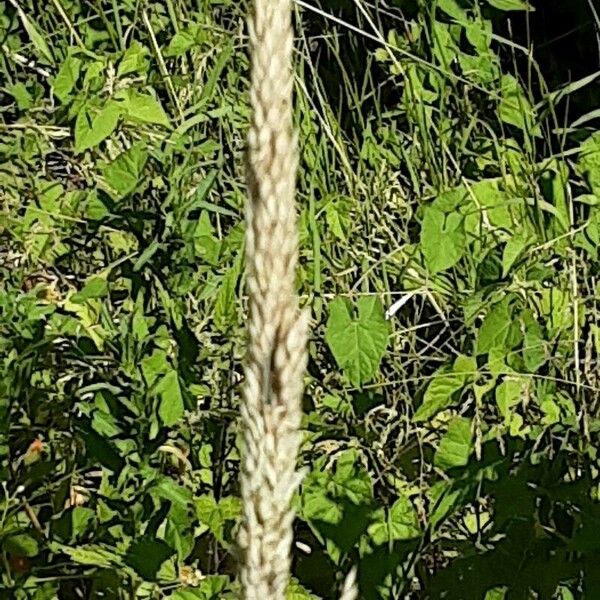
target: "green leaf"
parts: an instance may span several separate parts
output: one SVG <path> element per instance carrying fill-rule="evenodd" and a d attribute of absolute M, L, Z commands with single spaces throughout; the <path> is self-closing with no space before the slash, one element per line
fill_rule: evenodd
<path fill-rule="evenodd" d="M 179 561 L 182 562 L 188 557 L 194 546 L 194 537 L 191 531 L 187 528 L 187 524 L 185 520 L 178 520 L 168 517 L 165 522 L 164 539 L 172 549 L 176 551 Z"/>
<path fill-rule="evenodd" d="M 450 25 L 441 22 L 433 19 L 432 24 L 432 31 L 433 53 L 441 65 L 445 68 L 449 68 L 453 60 L 458 54 L 458 48 L 450 32 Z"/>
<path fill-rule="evenodd" d="M 235 521 L 239 516 L 241 512 L 241 504 L 239 499 L 234 497 L 226 497 L 222 499 L 217 503 L 214 497 L 210 495 L 204 495 L 195 499 L 196 514 L 198 518 L 205 527 L 210 530 L 213 534 L 222 544 L 226 544 L 225 535 L 225 527 L 227 523 Z"/>
<path fill-rule="evenodd" d="M 64 104 L 75 86 L 79 77 L 82 63 L 81 59 L 74 56 L 68 56 L 64 61 L 53 81 L 52 86 L 53 91 L 56 97 Z"/>
<path fill-rule="evenodd" d="M 506 277 L 510 271 L 515 262 L 526 248 L 533 242 L 533 237 L 527 232 L 521 231 L 510 237 L 503 250 L 502 263 L 502 276 Z"/>
<path fill-rule="evenodd" d="M 557 589 L 558 595 L 556 596 L 557 600 L 575 600 L 575 597 L 573 593 L 568 587 L 562 585 Z"/>
<path fill-rule="evenodd" d="M 343 496 L 347 498 L 355 504 L 365 504 L 369 503 L 373 495 L 371 478 L 361 461 L 361 456 L 359 452 L 353 450 L 349 450 L 339 454 L 336 464 L 336 468 L 331 481 L 332 485 L 332 493 L 338 497 Z"/>
<path fill-rule="evenodd" d="M 158 384 L 157 391 L 159 394 L 160 400 L 158 414 L 165 426 L 171 426 L 178 422 L 183 415 L 184 411 L 184 404 L 177 371 L 171 370 L 162 378 Z"/>
<path fill-rule="evenodd" d="M 77 538 L 84 534 L 89 528 L 95 515 L 95 511 L 89 508 L 81 506 L 77 506 L 72 509 L 71 514 L 72 534 L 74 538 Z"/>
<path fill-rule="evenodd" d="M 235 292 L 240 273 L 241 262 L 237 259 L 233 266 L 228 270 L 223 279 L 216 297 L 214 313 L 215 325 L 221 331 L 225 331 L 237 323 L 236 316 L 236 297 Z"/>
<path fill-rule="evenodd" d="M 107 438 L 114 437 L 122 433 L 121 427 L 118 427 L 116 419 L 110 413 L 103 410 L 95 410 L 93 413 L 92 422 L 92 426 L 95 432 Z"/>
<path fill-rule="evenodd" d="M 525 94 L 521 85 L 515 77 L 511 75 L 503 75 L 501 85 L 501 100 L 498 108 L 500 117 L 503 122 L 514 126 L 524 131 L 535 135 L 539 135 L 539 125 L 536 124 L 536 118 L 535 111 L 529 100 Z"/>
<path fill-rule="evenodd" d="M 503 587 L 497 587 L 486 591 L 486 595 L 484 600 L 504 600 L 506 596 L 507 589 Z"/>
<path fill-rule="evenodd" d="M 465 385 L 469 376 L 473 376 L 477 371 L 477 366 L 475 360 L 461 355 L 456 360 L 454 364 L 453 371 L 449 372 L 445 369 L 440 370 L 433 378 L 429 384 L 423 398 L 423 402 L 413 416 L 412 422 L 419 422 L 428 420 L 434 416 L 439 412 L 453 405 L 456 401 L 456 395 Z"/>
<path fill-rule="evenodd" d="M 85 546 L 71 547 L 53 542 L 50 545 L 52 550 L 56 552 L 61 552 L 68 555 L 74 562 L 81 564 L 108 568 L 117 565 L 122 565 L 122 559 L 115 549 L 104 545 L 90 544 Z"/>
<path fill-rule="evenodd" d="M 420 536 L 421 532 L 419 526 L 418 518 L 414 507 L 407 497 L 401 496 L 393 505 L 389 510 L 380 510 L 375 513 L 377 520 L 369 526 L 368 532 L 375 544 L 380 545 L 396 541 L 407 540 Z"/>
<path fill-rule="evenodd" d="M 140 575 L 147 580 L 152 581 L 160 578 L 160 572 L 165 562 L 174 554 L 174 550 L 169 547 L 163 540 L 148 536 L 136 539 L 131 546 L 127 549 L 126 562 Z"/>
<path fill-rule="evenodd" d="M 542 313 L 546 319 L 546 327 L 549 334 L 552 335 L 567 331 L 571 329 L 573 324 L 573 308 L 571 302 L 571 294 L 566 290 L 561 289 L 558 287 L 546 288 L 542 289 L 542 300 L 541 305 Z"/>
<path fill-rule="evenodd" d="M 224 46 L 219 55 L 219 56 L 209 74 L 202 89 L 200 97 L 201 102 L 213 97 L 216 85 L 220 80 L 223 70 L 232 56 L 234 45 L 233 40 L 229 40 L 229 42 Z"/>
<path fill-rule="evenodd" d="M 170 600 L 206 600 L 206 595 L 200 590 L 196 588 L 190 588 L 188 589 L 181 589 L 176 591 L 167 597 Z"/>
<path fill-rule="evenodd" d="M 465 10 L 459 5 L 458 0 L 437 0 L 437 7 L 451 17 L 457 22 L 465 25 L 469 23 L 469 18 Z"/>
<path fill-rule="evenodd" d="M 141 361 L 141 369 L 147 386 L 150 387 L 155 383 L 159 376 L 164 374 L 172 370 L 167 360 L 167 356 L 164 350 L 157 349 L 149 356 L 145 356 Z"/>
<path fill-rule="evenodd" d="M 510 310 L 510 299 L 506 298 L 494 306 L 485 319 L 479 331 L 477 341 L 477 354 L 484 354 L 489 352 L 492 348 L 499 347 L 504 347 L 512 322 L 512 316 Z"/>
<path fill-rule="evenodd" d="M 17 103 L 17 107 L 21 110 L 26 110 L 32 107 L 33 103 L 33 99 L 26 86 L 22 82 L 18 82 L 8 87 L 8 91 L 14 98 Z"/>
<path fill-rule="evenodd" d="M 522 316 L 522 320 L 525 330 L 522 352 L 525 365 L 529 372 L 534 373 L 546 362 L 546 349 L 547 343 L 544 338 L 541 326 L 537 321 L 532 311 L 525 311 Z"/>
<path fill-rule="evenodd" d="M 463 255 L 466 247 L 466 238 L 464 230 L 464 218 L 460 213 L 454 212 L 446 214 L 434 205 L 426 207 L 421 229 L 420 244 L 427 266 L 433 275 L 450 268 L 456 264 Z"/>
<path fill-rule="evenodd" d="M 452 514 L 456 506 L 461 495 L 461 491 L 453 489 L 452 480 L 448 479 L 447 481 L 439 481 L 432 486 L 430 492 L 429 504 L 431 511 L 429 516 L 428 523 L 432 530 L 435 530 L 439 524 L 443 523 L 445 518 Z"/>
<path fill-rule="evenodd" d="M 128 90 L 119 93 L 114 97 L 122 102 L 120 102 L 125 112 L 127 118 L 131 120 L 135 123 L 141 121 L 146 123 L 162 125 L 166 127 L 170 126 L 170 121 L 159 101 L 149 94 L 143 94 L 133 90 Z"/>
<path fill-rule="evenodd" d="M 210 265 L 218 265 L 221 248 L 220 241 L 214 235 L 214 229 L 212 225 L 208 211 L 204 210 L 200 214 L 200 216 L 196 223 L 193 235 L 193 240 L 194 250 L 197 256 L 201 258 Z"/>
<path fill-rule="evenodd" d="M 196 33 L 192 30 L 181 30 L 174 35 L 164 52 L 164 57 L 175 57 L 180 56 L 195 45 L 196 45 Z"/>
<path fill-rule="evenodd" d="M 143 251 L 138 258 L 134 264 L 133 269 L 134 272 L 139 272 L 151 259 L 161 247 L 161 243 L 155 238 Z"/>
<path fill-rule="evenodd" d="M 495 227 L 503 229 L 510 232 L 514 229 L 514 221 L 521 223 L 522 219 L 514 217 L 511 213 L 511 208 L 514 210 L 519 206 L 506 192 L 498 188 L 498 183 L 495 181 L 483 180 L 471 186 L 471 191 L 476 200 L 475 207 L 472 203 L 471 213 L 467 218 L 469 225 L 466 229 L 477 236 L 481 235 L 481 212 L 484 211 L 490 223 Z"/>
<path fill-rule="evenodd" d="M 595 132 L 581 145 L 578 163 L 578 171 L 584 176 L 595 195 L 600 197 L 600 132 Z"/>
<path fill-rule="evenodd" d="M 501 384 L 497 387 L 495 396 L 497 405 L 500 413 L 506 420 L 510 419 L 512 408 L 518 405 L 523 398 L 524 393 L 527 386 L 527 381 L 522 378 L 510 376 L 504 379 Z"/>
<path fill-rule="evenodd" d="M 151 489 L 151 494 L 156 497 L 165 499 L 182 508 L 187 508 L 192 499 L 192 492 L 188 489 L 167 477 L 161 477 L 157 484 Z"/>
<path fill-rule="evenodd" d="M 428 386 L 424 396 L 423 402 L 413 416 L 413 422 L 426 421 L 442 410 L 452 405 L 455 401 L 454 394 L 463 388 L 464 382 L 464 376 L 454 373 L 440 373 L 432 379 Z"/>
<path fill-rule="evenodd" d="M 351 199 L 345 196 L 335 196 L 327 202 L 324 208 L 327 225 L 337 238 L 343 241 L 347 239 L 348 232 L 352 229 L 352 224 L 351 211 L 353 205 Z"/>
<path fill-rule="evenodd" d="M 98 92 L 102 87 L 106 80 L 106 76 L 107 66 L 105 60 L 96 60 L 87 64 L 82 85 L 83 89 L 87 92 Z"/>
<path fill-rule="evenodd" d="M 75 125 L 75 152 L 80 153 L 96 146 L 112 134 L 112 132 L 116 129 L 121 111 L 121 107 L 115 101 L 110 101 L 93 117 L 90 116 L 88 107 L 85 104 L 78 113 Z"/>
<path fill-rule="evenodd" d="M 337 298 L 330 304 L 325 339 L 337 362 L 351 383 L 356 386 L 360 386 L 372 379 L 376 373 L 387 346 L 389 329 L 381 303 L 377 297 L 361 297 L 356 304 L 358 315 L 351 314 L 352 307 L 350 303 L 342 298 Z"/>
<path fill-rule="evenodd" d="M 464 375 L 468 378 L 473 378 L 477 373 L 477 363 L 475 358 L 461 354 L 456 357 L 453 366 L 453 372 Z"/>
<path fill-rule="evenodd" d="M 464 466 L 468 463 L 469 458 L 472 448 L 472 441 L 471 422 L 468 418 L 457 417 L 450 422 L 447 431 L 442 438 L 434 458 L 434 464 L 443 470 L 447 470 L 455 467 Z"/>
<path fill-rule="evenodd" d="M 93 189 L 88 193 L 84 208 L 86 217 L 91 220 L 101 220 L 110 214 L 105 204 L 99 199 L 97 190 Z"/>
<path fill-rule="evenodd" d="M 203 577 L 197 587 L 183 588 L 179 589 L 167 597 L 167 600 L 217 600 L 224 597 L 221 593 L 229 587 L 230 582 L 228 577 L 224 575 L 209 575 Z"/>
<path fill-rule="evenodd" d="M 560 421 L 560 407 L 556 403 L 552 397 L 546 397 L 540 404 L 540 408 L 544 414 L 542 421 L 543 425 L 550 426 L 555 424 Z"/>
<path fill-rule="evenodd" d="M 74 294 L 71 298 L 71 302 L 78 304 L 82 304 L 91 299 L 102 298 L 108 295 L 108 285 L 105 279 L 98 277 L 93 277 L 87 282 L 82 290 Z"/>
<path fill-rule="evenodd" d="M 492 26 L 489 20 L 478 18 L 473 22 L 468 23 L 465 25 L 465 31 L 467 39 L 478 52 L 481 55 L 488 55 L 490 54 L 489 50 L 492 39 Z"/>
<path fill-rule="evenodd" d="M 301 498 L 302 506 L 302 515 L 304 519 L 320 521 L 331 524 L 337 524 L 343 517 L 343 509 L 346 499 L 355 505 L 369 505 L 372 501 L 373 492 L 371 479 L 369 474 L 362 464 L 361 456 L 356 450 L 345 450 L 337 458 L 334 469 L 328 466 L 327 470 L 313 469 L 303 482 Z"/>
<path fill-rule="evenodd" d="M 301 516 L 308 524 L 317 537 L 326 547 L 327 552 L 334 562 L 338 563 L 342 554 L 354 546 L 362 534 L 366 532 L 373 503 L 373 485 L 369 473 L 363 464 L 363 456 L 357 450 L 346 450 L 341 452 L 336 460 L 326 456 L 319 459 L 303 483 L 301 497 Z"/>
<path fill-rule="evenodd" d="M 39 55 L 43 56 L 50 64 L 54 64 L 54 60 L 50 49 L 45 40 L 47 34 L 40 32 L 35 22 L 31 20 L 21 8 L 17 4 L 17 10 L 24 28 L 33 45 L 37 51 Z"/>
<path fill-rule="evenodd" d="M 130 47 L 125 52 L 117 70 L 117 76 L 121 77 L 127 74 L 145 71 L 148 65 L 146 58 L 148 50 L 137 41 L 133 41 Z"/>
<path fill-rule="evenodd" d="M 39 547 L 38 542 L 35 538 L 28 534 L 22 534 L 10 535 L 2 541 L 2 548 L 8 552 L 16 556 L 27 557 L 35 557 L 39 552 Z"/>
<path fill-rule="evenodd" d="M 288 587 L 286 591 L 286 600 L 320 600 L 318 596 L 312 594 L 298 582 L 295 578 L 291 578 Z"/>
<path fill-rule="evenodd" d="M 533 7 L 529 3 L 524 0 L 486 0 L 490 5 L 498 9 L 505 11 L 519 10 L 532 11 Z"/>
<path fill-rule="evenodd" d="M 131 148 L 120 154 L 110 163 L 103 168 L 103 176 L 109 186 L 108 192 L 114 200 L 120 200 L 135 190 L 145 165 L 147 156 L 142 142 L 136 142 Z"/>

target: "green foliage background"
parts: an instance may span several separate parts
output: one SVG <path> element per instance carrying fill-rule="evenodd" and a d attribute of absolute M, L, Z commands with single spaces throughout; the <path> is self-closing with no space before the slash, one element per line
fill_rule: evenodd
<path fill-rule="evenodd" d="M 600 587 L 600 508 L 598 502 L 598 354 L 600 342 L 597 283 L 600 234 L 600 134 L 597 130 L 598 70 L 594 31 L 600 24 L 587 2 L 574 3 L 568 17 L 576 27 L 558 47 L 564 14 L 556 2 L 513 0 L 398 0 L 388 6 L 340 1 L 296 7 L 297 120 L 302 157 L 299 181 L 301 260 L 298 288 L 313 317 L 301 463 L 307 473 L 298 496 L 292 598 L 334 598 L 346 572 L 357 565 L 362 599 L 596 598 Z M 48 0 L 12 0 L 0 4 L 0 416 L 2 597 L 7 599 L 136 598 L 206 599 L 236 597 L 234 533 L 239 512 L 237 481 L 240 446 L 238 416 L 245 306 L 243 272 L 244 140 L 248 121 L 245 5 L 227 0 Z"/>

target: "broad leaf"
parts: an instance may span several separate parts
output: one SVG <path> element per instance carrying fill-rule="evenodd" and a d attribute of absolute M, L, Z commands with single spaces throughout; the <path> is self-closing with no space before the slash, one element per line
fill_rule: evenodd
<path fill-rule="evenodd" d="M 52 85 L 53 92 L 60 101 L 64 104 L 71 93 L 79 77 L 82 61 L 78 58 L 74 56 L 68 56 L 62 64 L 60 69 L 54 79 Z"/>
<path fill-rule="evenodd" d="M 185 29 L 177 32 L 170 41 L 164 52 L 164 56 L 169 57 L 173 57 L 180 56 L 192 47 L 196 45 L 196 34 L 197 32 L 192 29 Z"/>
<path fill-rule="evenodd" d="M 71 298 L 71 302 L 78 304 L 83 304 L 88 300 L 102 298 L 108 295 L 108 285 L 106 279 L 99 277 L 92 277 L 85 285 L 82 290 L 74 294 Z"/>
<path fill-rule="evenodd" d="M 179 382 L 177 371 L 171 370 L 164 376 L 157 386 L 157 390 L 159 394 L 159 408 L 158 413 L 165 426 L 173 426 L 183 416 L 184 410 L 183 398 Z"/>
<path fill-rule="evenodd" d="M 377 520 L 369 526 L 368 532 L 375 544 L 379 545 L 396 541 L 413 539 L 421 534 L 419 526 L 418 519 L 415 509 L 410 501 L 407 497 L 401 496 L 393 505 L 389 510 L 380 510 L 375 513 Z"/>
<path fill-rule="evenodd" d="M 28 557 L 35 557 L 39 552 L 39 545 L 37 540 L 31 535 L 23 533 L 21 534 L 11 535 L 2 540 L 2 546 L 4 550 L 15 556 Z"/>
<path fill-rule="evenodd" d="M 381 303 L 377 297 L 362 297 L 356 302 L 357 314 L 352 314 L 352 305 L 346 300 L 342 298 L 335 299 L 330 305 L 325 338 L 338 364 L 353 385 L 360 386 L 372 379 L 378 369 L 388 343 L 388 326 Z"/>
<path fill-rule="evenodd" d="M 521 318 L 525 331 L 522 352 L 524 363 L 529 372 L 534 373 L 546 362 L 546 347 L 548 343 L 544 338 L 542 328 L 536 319 L 532 311 L 524 311 Z"/>
<path fill-rule="evenodd" d="M 305 588 L 293 577 L 290 582 L 286 591 L 286 600 L 320 600 L 318 595 L 317 597 L 311 593 Z"/>
<path fill-rule="evenodd" d="M 428 267 L 433 275 L 450 268 L 456 264 L 463 255 L 466 248 L 466 238 L 464 230 L 464 216 L 457 212 L 444 213 L 434 205 L 426 207 L 421 229 L 420 245 Z"/>
<path fill-rule="evenodd" d="M 141 361 L 141 368 L 147 386 L 150 387 L 155 383 L 159 376 L 165 374 L 171 370 L 165 351 L 160 349 L 155 349 L 151 355 L 144 357 Z"/>
<path fill-rule="evenodd" d="M 145 165 L 147 155 L 144 149 L 144 144 L 140 142 L 134 144 L 131 148 L 120 154 L 110 163 L 103 168 L 103 175 L 109 187 L 108 191 L 114 200 L 119 200 L 135 190 Z"/>
<path fill-rule="evenodd" d="M 500 414 L 508 421 L 510 417 L 512 408 L 516 406 L 523 400 L 524 394 L 528 384 L 525 379 L 511 376 L 506 378 L 496 389 L 496 401 Z"/>
<path fill-rule="evenodd" d="M 484 354 L 496 347 L 504 347 L 508 334 L 510 328 L 512 324 L 509 299 L 505 298 L 504 300 L 494 306 L 485 319 L 479 331 L 477 339 L 477 354 Z"/>
<path fill-rule="evenodd" d="M 504 249 L 502 259 L 502 276 L 506 277 L 516 261 L 527 247 L 531 245 L 533 238 L 530 234 L 524 231 L 521 231 L 509 238 Z"/>
<path fill-rule="evenodd" d="M 581 145 L 578 164 L 578 170 L 586 179 L 592 191 L 598 196 L 600 196 L 600 131 L 593 134 Z"/>
<path fill-rule="evenodd" d="M 138 539 L 129 547 L 125 558 L 127 563 L 140 575 L 147 580 L 154 580 L 160 577 L 159 572 L 164 563 L 175 552 L 162 540 L 153 538 L 149 536 Z"/>
<path fill-rule="evenodd" d="M 514 126 L 530 134 L 539 134 L 539 125 L 536 124 L 536 118 L 535 111 L 518 80 L 511 75 L 505 75 L 502 77 L 501 92 L 501 100 L 499 106 L 499 117 L 506 123 Z"/>
<path fill-rule="evenodd" d="M 339 523 L 343 515 L 344 502 L 348 501 L 355 505 L 367 505 L 371 503 L 373 494 L 371 477 L 362 464 L 361 455 L 353 450 L 346 450 L 339 455 L 334 467 L 328 467 L 327 471 L 315 470 L 311 471 L 303 483 L 301 500 L 302 504 L 302 515 L 305 519 L 322 521 L 331 524 Z"/>
<path fill-rule="evenodd" d="M 146 58 L 148 50 L 137 41 L 133 41 L 130 47 L 125 52 L 117 70 L 117 76 L 121 77 L 127 74 L 145 71 L 148 65 Z"/>
<path fill-rule="evenodd" d="M 155 486 L 151 488 L 151 494 L 156 497 L 165 499 L 171 502 L 172 504 L 184 509 L 187 508 L 192 499 L 192 492 L 186 488 L 167 477 L 162 477 Z"/>
<path fill-rule="evenodd" d="M 442 438 L 434 458 L 434 464 L 443 470 L 447 470 L 452 468 L 467 465 L 472 448 L 472 439 L 471 422 L 469 419 L 458 417 L 451 421 L 445 434 Z"/>
<path fill-rule="evenodd" d="M 120 101 L 127 117 L 134 122 L 142 121 L 147 123 L 162 125 L 167 127 L 170 125 L 170 121 L 162 106 L 158 100 L 149 94 L 143 94 L 133 90 L 129 90 L 125 92 L 121 92 L 114 97 Z"/>
<path fill-rule="evenodd" d="M 239 499 L 231 496 L 223 498 L 217 502 L 213 496 L 206 494 L 195 499 L 194 501 L 197 516 L 201 523 L 202 527 L 208 529 L 216 538 L 222 544 L 226 545 L 225 532 L 225 528 L 228 523 L 231 525 L 239 516 L 241 511 L 241 505 Z"/>
<path fill-rule="evenodd" d="M 460 7 L 458 0 L 438 0 L 437 7 L 456 21 L 461 24 L 465 25 L 469 22 L 469 18 L 464 8 Z"/>
<path fill-rule="evenodd" d="M 85 104 L 80 110 L 77 117 L 75 127 L 75 150 L 79 153 L 98 145 L 109 136 L 116 129 L 121 112 L 121 108 L 116 102 L 110 101 L 97 113 L 91 114 L 89 109 Z"/>
<path fill-rule="evenodd" d="M 456 359 L 453 371 L 449 372 L 443 369 L 436 374 L 429 384 L 425 392 L 422 404 L 417 410 L 412 418 L 413 422 L 419 422 L 428 420 L 441 411 L 453 405 L 457 399 L 458 393 L 464 386 L 469 376 L 474 374 L 477 370 L 476 362 L 468 357 L 460 356 Z"/>

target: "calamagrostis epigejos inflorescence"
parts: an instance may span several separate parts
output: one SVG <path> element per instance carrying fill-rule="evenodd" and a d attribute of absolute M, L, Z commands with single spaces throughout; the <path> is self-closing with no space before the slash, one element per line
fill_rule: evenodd
<path fill-rule="evenodd" d="M 254 0 L 249 23 L 251 66 L 251 82 L 250 95 L 252 118 L 248 142 L 248 188 L 246 254 L 249 303 L 249 345 L 241 410 L 244 429 L 244 453 L 242 459 L 241 479 L 243 514 L 239 540 L 241 552 L 241 581 L 244 600 L 284 600 L 290 575 L 293 512 L 291 502 L 300 480 L 296 464 L 300 440 L 301 400 L 307 357 L 306 347 L 307 317 L 299 309 L 295 286 L 298 238 L 294 197 L 297 165 L 297 143 L 292 120 L 292 94 L 293 90 L 291 0 Z M 342 591 L 342 600 L 354 600 L 357 596 L 352 573 Z"/>
<path fill-rule="evenodd" d="M 249 23 L 251 63 L 251 83 L 250 96 L 253 113 L 248 142 L 248 188 L 246 252 L 249 305 L 249 345 L 243 393 L 242 412 L 245 444 L 241 477 L 243 517 L 239 540 L 242 560 L 240 575 L 244 600 L 283 600 L 289 579 L 293 513 L 290 504 L 299 482 L 296 463 L 300 440 L 301 400 L 306 359 L 306 317 L 299 309 L 294 286 L 298 239 L 294 198 L 297 163 L 297 145 L 292 122 L 292 100 L 293 78 L 291 59 L 293 39 L 290 0 L 255 0 Z"/>

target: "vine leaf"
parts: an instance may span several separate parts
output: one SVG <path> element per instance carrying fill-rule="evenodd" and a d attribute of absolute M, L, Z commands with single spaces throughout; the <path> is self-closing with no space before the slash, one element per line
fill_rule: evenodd
<path fill-rule="evenodd" d="M 387 346 L 389 329 L 382 306 L 378 298 L 374 297 L 363 297 L 356 302 L 357 314 L 353 314 L 351 303 L 342 298 L 335 299 L 330 305 L 325 339 L 334 356 L 337 363 L 343 370 L 345 375 L 353 385 L 360 386 L 372 379 L 378 369 Z"/>
<path fill-rule="evenodd" d="M 449 371 L 445 369 L 440 370 L 430 382 L 424 395 L 423 402 L 413 416 L 413 422 L 418 422 L 427 421 L 441 411 L 453 405 L 456 401 L 458 396 L 457 392 L 463 389 L 468 379 L 473 377 L 477 370 L 477 365 L 475 360 L 471 357 L 461 355 L 455 360 L 453 371 Z"/>
<path fill-rule="evenodd" d="M 446 433 L 441 440 L 434 459 L 434 464 L 443 470 L 448 470 L 455 467 L 464 466 L 467 464 L 472 448 L 472 435 L 471 422 L 468 418 L 459 417 L 454 419 L 450 422 Z"/>

